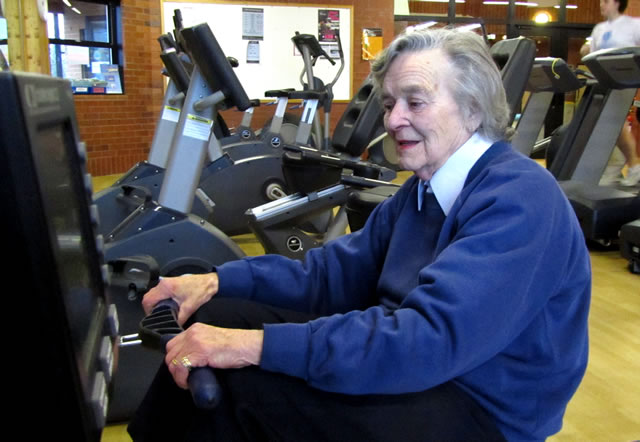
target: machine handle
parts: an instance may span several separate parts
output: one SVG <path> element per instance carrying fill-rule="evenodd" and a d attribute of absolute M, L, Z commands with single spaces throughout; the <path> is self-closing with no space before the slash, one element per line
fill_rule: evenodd
<path fill-rule="evenodd" d="M 212 368 L 208 367 L 196 367 L 191 370 L 187 380 L 195 406 L 201 409 L 213 409 L 219 404 L 222 398 L 222 391 Z M 165 311 L 170 311 L 173 317 L 177 319 L 177 314 L 179 307 L 177 303 L 171 299 L 166 299 L 158 303 L 154 308 L 148 318 L 154 315 L 162 315 Z M 177 334 L 174 333 L 162 334 L 161 339 L 165 344 Z M 167 329 L 166 320 L 161 327 Z M 175 326 L 179 327 L 176 320 Z M 143 345 L 145 343 L 143 338 Z"/>
<path fill-rule="evenodd" d="M 152 201 L 152 196 L 150 192 L 147 188 L 140 186 L 126 184 L 121 186 L 122 192 L 117 195 L 116 198 L 123 203 L 133 208 L 137 208 L 142 204 Z"/>

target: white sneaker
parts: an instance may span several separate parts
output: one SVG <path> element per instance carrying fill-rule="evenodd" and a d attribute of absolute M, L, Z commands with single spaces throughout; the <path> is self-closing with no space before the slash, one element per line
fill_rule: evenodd
<path fill-rule="evenodd" d="M 623 177 L 622 173 L 622 169 L 624 165 L 619 165 L 613 164 L 615 165 L 608 165 L 605 170 L 599 182 L 599 186 L 609 186 L 614 185 L 620 183 Z"/>
<path fill-rule="evenodd" d="M 634 186 L 640 182 L 640 165 L 635 166 L 628 169 L 626 178 L 623 179 L 619 182 L 624 186 Z"/>

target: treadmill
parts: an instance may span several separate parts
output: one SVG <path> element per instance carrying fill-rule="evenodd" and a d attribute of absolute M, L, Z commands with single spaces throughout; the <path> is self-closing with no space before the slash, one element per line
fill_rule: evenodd
<path fill-rule="evenodd" d="M 639 218 L 622 226 L 620 236 L 620 249 L 622 257 L 629 261 L 628 268 L 630 272 L 640 275 L 640 218 Z"/>
<path fill-rule="evenodd" d="M 562 59 L 551 57 L 538 57 L 534 61 L 525 91 L 531 94 L 519 119 L 516 128 L 516 132 L 511 141 L 513 148 L 526 156 L 530 156 L 534 153 L 545 148 L 548 144 L 550 136 L 538 142 L 538 137 L 543 126 L 553 98 L 555 94 L 565 94 L 579 89 L 585 85 L 585 80 L 577 76 L 575 71 Z"/>
<path fill-rule="evenodd" d="M 623 225 L 640 217 L 640 201 L 637 188 L 618 188 L 611 186 L 602 186 L 598 184 L 624 124 L 637 89 L 640 85 L 640 46 L 598 51 L 585 56 L 582 61 L 590 70 L 598 83 L 590 82 L 573 119 L 562 136 L 562 140 L 549 169 L 556 178 L 574 208 L 586 239 L 608 246 L 619 240 L 619 231 Z"/>

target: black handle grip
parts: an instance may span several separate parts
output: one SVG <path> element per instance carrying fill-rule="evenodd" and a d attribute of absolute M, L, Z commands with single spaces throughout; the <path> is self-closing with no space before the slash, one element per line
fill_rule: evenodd
<path fill-rule="evenodd" d="M 213 409 L 219 404 L 222 398 L 222 390 L 213 371 L 210 367 L 198 367 L 191 370 L 187 381 L 191 392 L 194 403 L 198 409 Z"/>
<path fill-rule="evenodd" d="M 222 391 L 212 368 L 208 367 L 195 367 L 190 372 L 187 381 L 192 397 L 197 408 L 204 409 L 213 409 L 219 404 L 222 398 Z M 174 317 L 177 317 L 177 312 L 179 308 L 178 304 L 172 299 L 165 299 L 155 305 L 150 316 L 156 314 L 162 314 L 163 311 L 172 310 Z M 176 335 L 171 333 L 162 335 L 162 340 L 165 344 L 169 340 Z M 162 328 L 167 329 L 167 325 L 164 321 Z"/>

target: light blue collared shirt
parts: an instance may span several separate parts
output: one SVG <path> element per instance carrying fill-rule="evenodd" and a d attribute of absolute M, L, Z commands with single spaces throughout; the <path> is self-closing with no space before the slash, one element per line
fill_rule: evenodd
<path fill-rule="evenodd" d="M 463 187 L 469 172 L 477 161 L 488 149 L 494 143 L 485 139 L 476 132 L 456 151 L 449 158 L 442 167 L 436 171 L 429 182 L 419 181 L 418 188 L 418 210 L 420 211 L 422 206 L 425 186 L 428 186 L 427 192 L 433 192 L 446 217 L 450 211 L 455 201 L 459 195 Z"/>

